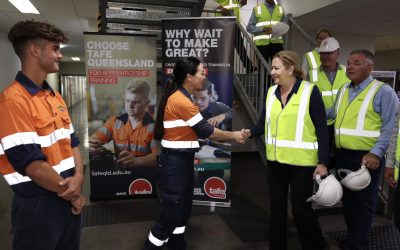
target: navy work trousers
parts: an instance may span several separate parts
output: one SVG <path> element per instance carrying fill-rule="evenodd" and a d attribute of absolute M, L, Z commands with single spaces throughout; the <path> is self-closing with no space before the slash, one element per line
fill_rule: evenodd
<path fill-rule="evenodd" d="M 25 197 L 15 194 L 13 199 L 12 208 L 12 216 L 11 220 L 13 233 L 12 250 L 75 250 L 79 249 L 81 228 L 81 215 L 72 215 L 70 202 L 64 200 L 53 194 L 43 195 L 35 197 Z"/>
<path fill-rule="evenodd" d="M 358 191 L 352 191 L 343 186 L 343 196 L 342 200 L 343 204 L 343 212 L 348 231 L 347 238 L 343 245 L 343 249 L 352 249 L 356 250 L 361 249 L 365 249 L 367 239 L 374 217 L 376 208 L 379 183 L 384 164 L 384 160 L 382 158 L 379 167 L 375 170 L 369 170 L 371 177 L 371 182 L 365 189 Z M 365 151 L 350 150 L 342 149 L 338 149 L 337 154 L 336 169 L 345 168 L 354 171 L 358 170 L 362 163 L 362 157 L 369 152 Z"/>
<path fill-rule="evenodd" d="M 161 249 L 164 244 L 171 250 L 182 250 L 187 248 L 187 244 L 184 238 L 185 227 L 191 212 L 193 196 L 194 172 L 194 153 L 183 152 L 175 150 L 171 150 L 163 148 L 158 160 L 157 166 L 159 175 L 159 187 L 161 202 L 161 212 L 160 216 L 156 221 L 152 228 L 146 241 L 143 249 L 147 250 L 152 249 Z"/>

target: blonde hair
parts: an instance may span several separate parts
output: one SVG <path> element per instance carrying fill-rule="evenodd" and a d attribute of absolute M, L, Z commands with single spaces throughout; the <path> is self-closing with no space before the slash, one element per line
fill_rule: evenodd
<path fill-rule="evenodd" d="M 147 81 L 137 79 L 133 79 L 135 80 L 130 81 L 127 86 L 125 90 L 127 93 L 136 94 L 143 94 L 147 96 L 150 96 L 150 87 Z"/>
<path fill-rule="evenodd" d="M 292 66 L 294 67 L 293 74 L 293 76 L 297 79 L 299 78 L 303 80 L 305 79 L 305 75 L 302 69 L 301 68 L 299 55 L 295 52 L 294 51 L 284 50 L 285 51 L 281 51 L 276 54 L 275 54 L 273 58 L 277 58 L 281 59 L 282 62 L 286 69 L 288 69 Z"/>

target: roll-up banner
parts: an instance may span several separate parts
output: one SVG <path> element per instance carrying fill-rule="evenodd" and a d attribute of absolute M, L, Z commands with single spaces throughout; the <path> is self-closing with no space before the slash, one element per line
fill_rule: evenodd
<path fill-rule="evenodd" d="M 156 36 L 137 36 L 122 34 L 112 34 L 84 33 L 86 72 L 88 87 L 88 113 L 90 181 L 91 192 L 90 199 L 95 200 L 138 198 L 156 196 L 156 183 L 155 179 L 156 153 L 153 138 L 154 123 L 156 106 Z"/>
<path fill-rule="evenodd" d="M 180 58 L 193 56 L 199 58 L 204 64 L 208 81 L 208 89 L 192 93 L 192 99 L 205 119 L 213 122 L 219 128 L 226 130 L 232 130 L 232 112 L 234 47 L 236 21 L 235 17 L 213 18 L 206 18 L 163 19 L 162 41 L 163 41 L 162 64 L 164 76 L 164 82 L 168 81 L 176 61 Z M 215 141 L 204 139 L 199 139 L 201 147 L 200 151 L 196 153 L 194 165 L 195 173 L 194 204 L 217 206 L 230 206 L 230 178 L 231 156 L 231 143 Z"/>

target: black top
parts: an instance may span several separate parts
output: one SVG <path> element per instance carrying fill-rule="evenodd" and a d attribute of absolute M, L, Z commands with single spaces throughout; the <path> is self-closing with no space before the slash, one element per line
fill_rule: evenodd
<path fill-rule="evenodd" d="M 324 104 L 322 99 L 321 94 L 317 86 L 314 86 L 310 98 L 309 113 L 315 128 L 318 144 L 318 164 L 329 164 L 329 138 L 328 129 L 326 121 L 326 113 Z M 250 129 L 252 137 L 259 136 L 264 134 L 265 128 L 265 103 L 262 113 L 256 125 L 251 128 Z M 297 93 L 299 88 L 302 81 L 300 78 L 295 83 L 290 93 L 288 94 L 286 104 L 289 101 L 293 93 Z M 277 86 L 275 93 L 276 97 L 281 103 L 283 109 L 284 107 L 281 99 L 280 86 Z"/>

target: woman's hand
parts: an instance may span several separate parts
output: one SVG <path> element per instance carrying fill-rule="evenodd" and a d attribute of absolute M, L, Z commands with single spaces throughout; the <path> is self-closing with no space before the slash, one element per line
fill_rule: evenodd
<path fill-rule="evenodd" d="M 317 164 L 316 168 L 313 174 L 314 179 L 316 175 L 320 175 L 321 177 L 324 176 L 328 175 L 328 173 L 327 166 L 324 164 Z"/>

